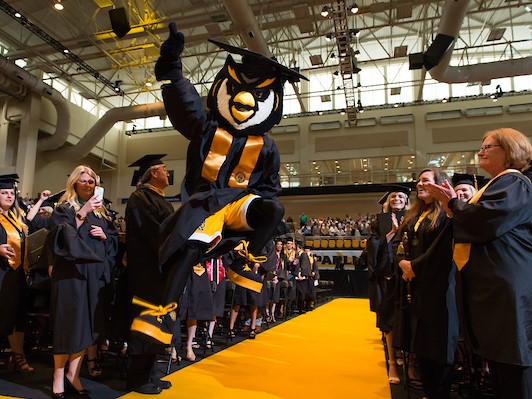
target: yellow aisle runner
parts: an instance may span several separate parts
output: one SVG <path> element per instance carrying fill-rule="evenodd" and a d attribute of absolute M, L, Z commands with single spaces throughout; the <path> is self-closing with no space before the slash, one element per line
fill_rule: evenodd
<path fill-rule="evenodd" d="M 351 398 L 356 399 L 391 398 L 390 389 L 387 381 L 383 350 L 379 332 L 375 325 L 375 315 L 369 311 L 368 299 L 336 299 L 314 310 L 258 334 L 256 340 L 246 340 L 176 372 L 165 378 L 173 383 L 172 388 L 152 397 L 157 399 L 172 398 L 230 399 L 303 398 Z M 148 397 L 135 393 L 130 393 L 121 397 L 129 399 Z"/>

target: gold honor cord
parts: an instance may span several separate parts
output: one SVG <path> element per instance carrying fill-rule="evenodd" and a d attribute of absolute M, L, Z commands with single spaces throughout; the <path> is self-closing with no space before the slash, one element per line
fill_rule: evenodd
<path fill-rule="evenodd" d="M 239 163 L 234 169 L 231 175 L 228 185 L 234 188 L 247 188 L 251 174 L 255 168 L 261 151 L 264 144 L 264 140 L 262 136 L 248 136 L 244 149 L 241 155 Z"/>
<path fill-rule="evenodd" d="M 172 302 L 163 307 L 162 305 L 155 305 L 142 299 L 135 296 L 132 301 L 133 304 L 146 308 L 146 310 L 141 311 L 141 315 L 145 315 L 154 316 L 158 318 L 156 319 L 160 322 L 162 317 L 174 311 L 177 307 L 177 302 Z"/>
<path fill-rule="evenodd" d="M 207 156 L 204 162 L 201 175 L 206 180 L 212 183 L 217 179 L 220 168 L 225 161 L 233 140 L 233 136 L 226 131 L 220 128 L 216 131 Z"/>
<path fill-rule="evenodd" d="M 471 248 L 471 243 L 454 243 L 453 255 L 453 259 L 459 271 L 466 265 L 469 260 Z M 493 178 L 472 197 L 468 202 L 470 204 L 476 204 L 483 194 L 489 185 L 498 177 L 511 172 L 522 173 L 515 169 L 506 169 Z"/>
<path fill-rule="evenodd" d="M 247 263 L 243 268 L 243 271 L 251 271 L 251 269 L 246 265 L 250 263 L 254 264 L 255 263 L 263 263 L 267 261 L 267 257 L 265 256 L 258 256 L 256 257 L 248 251 L 248 248 L 249 242 L 241 239 L 240 244 L 242 245 L 242 249 L 238 249 L 238 254 L 245 259 Z"/>

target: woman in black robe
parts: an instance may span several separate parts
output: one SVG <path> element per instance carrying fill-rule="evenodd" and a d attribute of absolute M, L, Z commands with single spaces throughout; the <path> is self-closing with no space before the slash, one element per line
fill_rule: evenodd
<path fill-rule="evenodd" d="M 392 384 L 399 384 L 400 380 L 396 365 L 395 352 L 392 347 L 393 331 L 393 319 L 395 311 L 395 293 L 396 275 L 394 265 L 394 259 L 392 247 L 392 241 L 397 231 L 407 205 L 410 188 L 398 185 L 389 188 L 388 192 L 379 201 L 383 206 L 383 211 L 371 225 L 371 231 L 366 244 L 369 287 L 370 310 L 376 312 L 377 326 L 382 332 L 386 343 L 388 368 L 388 381 Z"/>
<path fill-rule="evenodd" d="M 24 333 L 26 326 L 26 303 L 27 291 L 25 271 L 27 267 L 27 260 L 25 256 L 26 237 L 29 231 L 27 222 L 18 204 L 16 190 L 17 174 L 0 176 L 0 310 L 0 338 L 7 337 L 12 351 L 9 361 L 9 365 L 13 370 L 23 373 L 30 373 L 35 371 L 33 367 L 28 364 L 23 351 Z"/>
<path fill-rule="evenodd" d="M 105 338 L 109 309 L 108 286 L 110 282 L 111 268 L 117 249 L 117 232 L 108 213 L 99 197 L 94 194 L 95 186 L 99 184 L 99 179 L 93 170 L 80 164 L 69 176 L 65 193 L 61 198 L 50 220 L 50 230 L 46 243 L 51 246 L 52 260 L 50 270 L 52 281 L 51 312 L 52 320 L 54 360 L 53 397 L 58 398 L 64 397 L 66 376 L 67 386 L 74 389 L 78 394 L 87 395 L 88 391 L 83 388 L 79 376 L 83 355 L 88 348 L 97 344 Z M 65 376 L 65 365 L 69 362 L 68 371 Z"/>
<path fill-rule="evenodd" d="M 422 187 L 425 182 L 441 183 L 449 178 L 438 169 L 427 169 L 422 171 L 418 178 L 417 189 L 417 199 L 405 216 L 404 221 L 394 239 L 394 245 L 400 273 L 399 309 L 394 321 L 394 346 L 415 354 L 419 365 L 420 376 L 426 398 L 434 399 L 448 399 L 450 391 L 455 351 L 457 347 L 459 325 L 455 294 L 455 268 L 452 261 L 452 226 L 443 206 Z"/>
<path fill-rule="evenodd" d="M 520 172 L 529 167 L 532 156 L 532 147 L 528 138 L 514 129 L 504 128 L 488 132 L 484 136 L 481 148 L 478 153 L 480 167 L 493 177 L 468 203 L 461 202 L 449 184 L 427 185 L 427 189 L 449 207 L 453 217 L 455 248 L 454 258 L 462 276 L 465 313 L 468 330 L 475 351 L 488 361 L 496 398 L 532 398 L 532 185 L 529 178 Z"/>

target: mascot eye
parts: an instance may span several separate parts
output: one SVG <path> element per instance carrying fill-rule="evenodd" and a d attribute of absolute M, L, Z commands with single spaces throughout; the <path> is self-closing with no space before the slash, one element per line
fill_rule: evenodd
<path fill-rule="evenodd" d="M 259 90 L 254 93 L 256 98 L 260 101 L 264 101 L 268 96 L 269 95 L 269 91 L 267 90 Z"/>
<path fill-rule="evenodd" d="M 237 87 L 235 83 L 233 82 L 228 82 L 227 87 L 228 93 L 233 94 L 237 92 Z"/>

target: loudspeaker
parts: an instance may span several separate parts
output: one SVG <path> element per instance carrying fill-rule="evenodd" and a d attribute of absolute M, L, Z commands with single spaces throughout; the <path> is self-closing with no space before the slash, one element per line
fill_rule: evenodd
<path fill-rule="evenodd" d="M 438 64 L 447 50 L 454 41 L 454 37 L 442 34 L 438 34 L 432 43 L 424 54 L 423 60 L 425 68 L 429 70 Z"/>
<path fill-rule="evenodd" d="M 109 15 L 112 27 L 113 32 L 120 38 L 124 37 L 131 29 L 128 20 L 125 8 L 122 7 L 109 10 Z"/>
<path fill-rule="evenodd" d="M 423 67 L 423 53 L 412 53 L 410 54 L 409 55 L 409 70 L 413 70 L 422 69 Z"/>

